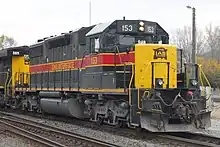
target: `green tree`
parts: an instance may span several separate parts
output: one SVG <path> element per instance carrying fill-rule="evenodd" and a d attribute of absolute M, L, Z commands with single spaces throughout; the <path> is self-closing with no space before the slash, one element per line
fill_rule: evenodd
<path fill-rule="evenodd" d="M 5 35 L 1 35 L 0 38 L 0 50 L 5 48 L 12 47 L 17 45 L 16 41 L 11 37 Z"/>

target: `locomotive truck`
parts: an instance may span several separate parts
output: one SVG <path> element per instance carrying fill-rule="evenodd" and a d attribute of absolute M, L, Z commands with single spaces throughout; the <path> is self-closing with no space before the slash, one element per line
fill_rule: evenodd
<path fill-rule="evenodd" d="M 179 132 L 192 131 L 206 128 L 210 126 L 210 111 L 206 109 L 206 99 L 202 96 L 199 89 L 198 66 L 196 65 L 186 66 L 183 62 L 182 51 L 177 49 L 177 47 L 169 44 L 169 34 L 156 22 L 141 20 L 116 20 L 114 21 L 85 27 L 56 36 L 52 36 L 40 39 L 35 44 L 28 46 L 23 46 L 5 49 L 0 51 L 1 85 L 1 105 L 10 109 L 20 109 L 37 113 L 47 113 L 72 117 L 96 122 L 100 124 L 104 123 L 120 127 L 125 125 L 132 128 L 140 128 L 155 132 Z M 187 68 L 193 68 L 195 73 L 195 77 L 189 78 L 186 73 Z M 180 66 L 177 66 L 177 61 L 181 62 Z"/>

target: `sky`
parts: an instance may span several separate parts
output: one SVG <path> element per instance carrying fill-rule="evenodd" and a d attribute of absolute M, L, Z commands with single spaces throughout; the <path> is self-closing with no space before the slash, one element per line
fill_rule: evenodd
<path fill-rule="evenodd" d="M 107 0 L 0 0 L 0 35 L 3 34 L 13 37 L 18 43 L 18 45 L 29 45 L 36 42 L 38 39 L 50 36 L 55 35 L 89 25 L 89 1 L 91 1 L 91 20 L 92 24 L 112 21 L 118 19 L 122 19 L 124 15 L 128 19 L 140 19 L 158 22 L 168 33 L 172 33 L 176 28 L 181 28 L 185 25 L 191 25 L 192 17 L 192 11 L 186 8 L 187 4 L 196 8 L 196 23 L 199 28 L 203 29 L 207 24 L 212 23 L 215 25 L 220 25 L 220 1 L 218 0 L 179 0 Z"/>

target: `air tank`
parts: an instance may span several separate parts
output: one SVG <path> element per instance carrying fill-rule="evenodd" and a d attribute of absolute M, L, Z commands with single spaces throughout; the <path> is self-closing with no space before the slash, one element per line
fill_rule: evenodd
<path fill-rule="evenodd" d="M 53 114 L 59 115 L 72 117 L 79 118 L 88 118 L 88 116 L 84 114 L 84 105 L 80 103 L 79 103 L 78 99 L 74 99 L 72 98 L 63 100 L 54 98 L 53 99 L 49 98 L 41 98 L 40 103 L 41 101 L 41 107 L 43 110 L 44 111 L 48 113 Z"/>

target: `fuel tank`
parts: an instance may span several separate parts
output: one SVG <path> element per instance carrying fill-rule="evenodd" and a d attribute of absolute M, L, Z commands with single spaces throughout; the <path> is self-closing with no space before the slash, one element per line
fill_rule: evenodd
<path fill-rule="evenodd" d="M 87 118 L 89 117 L 84 114 L 84 105 L 80 103 L 79 102 L 77 99 L 73 99 L 73 98 L 63 100 L 54 98 L 55 99 L 47 98 L 41 98 L 40 103 L 41 103 L 41 107 L 44 111 L 48 113 L 53 114 L 59 115 L 72 117 L 79 118 Z"/>
<path fill-rule="evenodd" d="M 40 91 L 39 94 L 40 97 L 47 98 L 52 98 L 50 97 L 55 98 L 61 98 L 63 95 L 59 92 L 43 91 Z"/>

